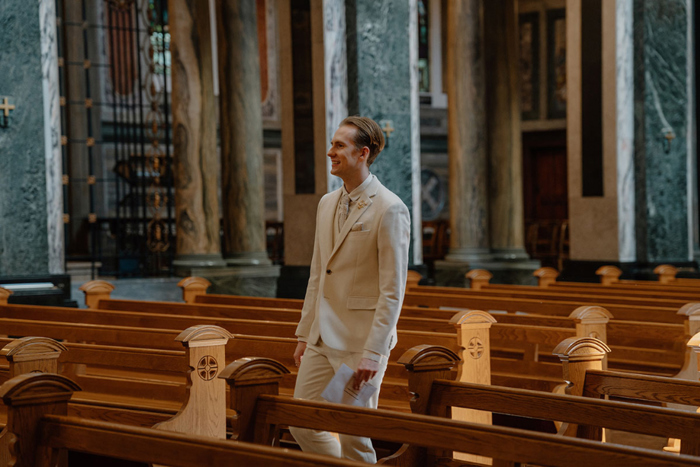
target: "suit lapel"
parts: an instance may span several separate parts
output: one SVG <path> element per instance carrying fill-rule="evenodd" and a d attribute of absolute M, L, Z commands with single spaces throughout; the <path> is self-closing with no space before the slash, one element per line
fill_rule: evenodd
<path fill-rule="evenodd" d="M 321 237 L 323 241 L 322 247 L 328 256 L 330 256 L 333 249 L 333 229 L 335 229 L 335 212 L 338 208 L 338 202 L 343 191 L 342 187 L 333 192 L 329 197 L 321 219 L 325 220 Z"/>
<path fill-rule="evenodd" d="M 350 211 L 347 219 L 341 231 L 336 239 L 333 249 L 329 258 L 329 262 L 345 240 L 352 227 L 359 219 L 370 207 L 372 203 L 372 197 L 374 197 L 379 187 L 379 183 L 376 178 L 365 191 L 360 196 L 358 200 Z"/>

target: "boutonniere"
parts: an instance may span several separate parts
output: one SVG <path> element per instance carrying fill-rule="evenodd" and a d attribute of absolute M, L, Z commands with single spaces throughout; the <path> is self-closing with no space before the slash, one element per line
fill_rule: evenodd
<path fill-rule="evenodd" d="M 357 205 L 358 210 L 359 209 L 362 209 L 368 205 L 366 201 L 360 200 Z"/>

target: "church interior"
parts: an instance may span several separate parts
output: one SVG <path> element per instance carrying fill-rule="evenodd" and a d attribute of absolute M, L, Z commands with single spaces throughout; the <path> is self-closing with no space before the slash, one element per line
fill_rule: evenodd
<path fill-rule="evenodd" d="M 700 232 L 697 133 L 697 14 L 694 0 L 36 0 L 0 0 L 0 345 L 0 461 L 21 465 L 357 465 L 300 451 L 287 429 L 289 425 L 371 437 L 378 455 L 389 465 L 700 465 Z M 369 170 L 407 206 L 411 216 L 409 278 L 377 410 L 293 399 L 295 332 L 310 275 L 319 200 L 344 185 L 330 170 L 329 143 L 342 120 L 354 114 L 373 118 L 382 130 L 386 146 Z"/>

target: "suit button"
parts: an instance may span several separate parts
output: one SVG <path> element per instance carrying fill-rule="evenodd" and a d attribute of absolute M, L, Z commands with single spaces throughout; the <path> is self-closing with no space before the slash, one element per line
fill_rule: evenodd
<path fill-rule="evenodd" d="M 328 269 L 326 272 L 327 276 L 328 275 L 332 274 L 332 270 Z"/>

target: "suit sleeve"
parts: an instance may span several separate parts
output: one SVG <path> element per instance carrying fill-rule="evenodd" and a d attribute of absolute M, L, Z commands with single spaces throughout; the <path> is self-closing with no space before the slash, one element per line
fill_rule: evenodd
<path fill-rule="evenodd" d="M 391 206 L 383 215 L 379 226 L 378 239 L 378 263 L 379 295 L 372 325 L 370 332 L 365 343 L 363 357 L 375 360 L 372 354 L 388 355 L 390 349 L 393 343 L 391 342 L 399 317 L 405 292 L 410 238 L 410 217 L 407 207 L 402 203 L 398 203 Z"/>
<path fill-rule="evenodd" d="M 310 276 L 306 292 L 300 320 L 296 329 L 295 334 L 300 342 L 307 342 L 308 336 L 310 332 L 311 326 L 315 318 L 316 308 L 315 304 L 317 299 L 320 279 L 320 259 L 319 232 L 319 222 L 320 202 L 317 210 L 314 245 L 312 259 L 310 270 Z"/>

